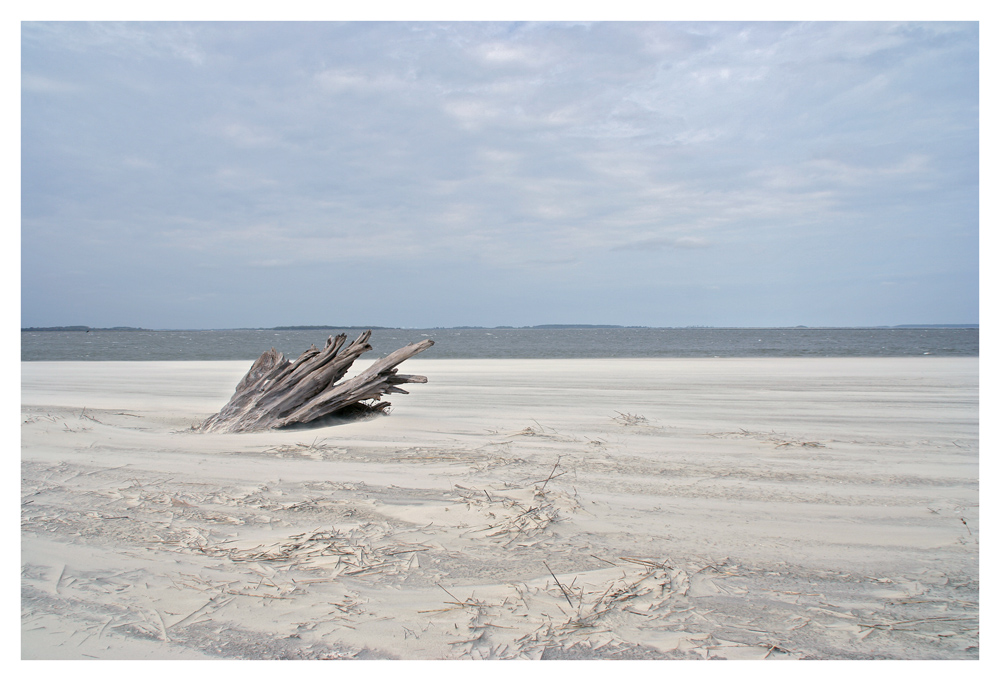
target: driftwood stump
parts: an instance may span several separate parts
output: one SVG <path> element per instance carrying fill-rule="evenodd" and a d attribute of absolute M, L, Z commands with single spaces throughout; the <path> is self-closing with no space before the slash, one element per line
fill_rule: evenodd
<path fill-rule="evenodd" d="M 201 432 L 252 432 L 311 422 L 328 415 L 350 415 L 370 413 L 384 413 L 391 404 L 379 401 L 383 394 L 397 393 L 408 394 L 398 385 L 406 383 L 427 383 L 427 377 L 397 374 L 397 365 L 434 344 L 430 339 L 406 346 L 375 362 L 367 369 L 352 379 L 339 383 L 357 358 L 373 348 L 367 343 L 372 333 L 369 329 L 338 353 L 346 340 L 346 334 L 329 337 L 324 348 L 320 350 L 313 346 L 292 363 L 273 348 L 260 356 L 239 383 L 230 401 L 217 413 L 194 428 Z"/>

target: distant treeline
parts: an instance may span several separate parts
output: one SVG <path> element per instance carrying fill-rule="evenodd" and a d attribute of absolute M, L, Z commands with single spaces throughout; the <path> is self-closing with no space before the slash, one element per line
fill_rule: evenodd
<path fill-rule="evenodd" d="M 122 326 L 118 327 L 98 328 L 94 328 L 86 326 L 58 326 L 56 327 L 33 327 L 21 328 L 21 332 L 79 332 L 102 331 L 152 331 L 149 329 L 134 327 L 126 327 Z"/>
<path fill-rule="evenodd" d="M 570 324 L 544 324 L 546 325 L 526 326 L 522 327 L 506 326 L 487 327 L 477 326 L 433 327 L 427 328 L 460 330 L 469 329 L 587 329 L 592 328 L 596 329 L 627 328 L 650 328 L 648 327 L 629 327 L 618 325 Z M 323 325 L 319 326 L 283 326 L 267 328 L 261 330 L 275 330 L 279 331 L 302 330 L 365 330 L 370 329 L 375 330 L 397 328 L 397 327 L 363 326 L 344 326 Z"/>
<path fill-rule="evenodd" d="M 508 326 L 485 327 L 480 326 L 428 327 L 430 329 L 449 330 L 482 329 L 486 330 L 503 329 L 540 329 L 544 330 L 573 329 L 638 329 L 661 328 L 684 329 L 722 329 L 743 327 L 715 327 L 705 326 L 671 327 L 628 326 L 618 325 L 576 324 L 544 324 L 540 325 L 518 327 Z M 398 327 L 365 326 L 304 325 L 295 326 L 262 327 L 235 329 L 228 330 L 279 331 L 349 330 L 376 330 L 393 329 Z M 978 329 L 980 324 L 904 324 L 893 326 L 849 327 L 808 327 L 804 326 L 788 327 L 754 327 L 758 328 L 833 329 L 840 328 L 870 328 L 887 329 L 896 328 L 905 329 L 963 328 Z M 59 326 L 55 327 L 33 327 L 21 328 L 21 332 L 79 332 L 102 331 L 151 331 L 153 330 L 137 327 L 123 327 L 94 328 L 86 326 Z"/>
<path fill-rule="evenodd" d="M 902 325 L 898 325 L 894 327 L 888 327 L 891 328 L 974 328 L 979 329 L 979 324 L 904 324 Z"/>
<path fill-rule="evenodd" d="M 333 330 L 377 330 L 390 328 L 394 327 L 368 326 L 345 326 L 319 325 L 317 326 L 286 326 L 270 327 L 262 330 L 289 331 Z"/>

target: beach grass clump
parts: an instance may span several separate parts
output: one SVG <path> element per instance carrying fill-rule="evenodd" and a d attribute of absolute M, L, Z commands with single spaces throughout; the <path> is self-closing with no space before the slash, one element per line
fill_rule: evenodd
<path fill-rule="evenodd" d="M 638 414 L 626 413 L 616 411 L 617 416 L 611 418 L 621 425 L 630 427 L 643 426 L 647 426 L 651 425 L 648 419 L 644 416 Z"/>

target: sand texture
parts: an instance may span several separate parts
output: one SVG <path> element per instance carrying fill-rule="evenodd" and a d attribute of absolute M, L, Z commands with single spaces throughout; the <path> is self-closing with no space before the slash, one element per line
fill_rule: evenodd
<path fill-rule="evenodd" d="M 394 398 L 390 416 L 315 429 L 245 434 L 197 434 L 189 428 L 225 404 L 250 362 L 22 363 L 21 552 L 23 659 L 130 658 L 683 659 L 979 658 L 978 358 L 880 359 L 410 360 L 405 368 L 430 380 Z"/>

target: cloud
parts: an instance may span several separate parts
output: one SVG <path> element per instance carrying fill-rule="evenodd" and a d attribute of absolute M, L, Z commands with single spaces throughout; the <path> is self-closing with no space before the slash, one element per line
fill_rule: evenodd
<path fill-rule="evenodd" d="M 75 253 L 88 252 L 100 281 L 114 288 L 120 259 L 184 269 L 205 264 L 223 280 L 247 266 L 304 277 L 315 267 L 377 272 L 391 282 L 397 269 L 434 270 L 442 282 L 433 311 L 444 321 L 467 287 L 445 283 L 448 271 L 517 273 L 492 278 L 498 302 L 537 264 L 539 285 L 567 290 L 587 286 L 584 270 L 611 288 L 640 274 L 668 287 L 675 278 L 711 287 L 721 279 L 757 277 L 751 252 L 793 263 L 803 252 L 827 254 L 814 272 L 781 271 L 782 282 L 806 298 L 807 282 L 827 272 L 895 280 L 910 272 L 929 288 L 951 272 L 975 270 L 978 254 L 978 32 L 975 24 L 636 22 L 548 23 L 28 23 L 22 27 L 22 234 L 26 315 L 52 304 L 46 284 Z M 941 275 L 931 266 L 942 259 L 949 263 Z M 106 249 L 117 240 L 132 251 Z"/>
<path fill-rule="evenodd" d="M 530 45 L 501 41 L 489 41 L 484 43 L 473 46 L 471 52 L 485 63 L 496 65 L 514 65 L 522 68 L 535 70 L 551 63 L 552 57 L 546 54 L 547 50 L 545 46 L 538 44 Z"/>
<path fill-rule="evenodd" d="M 382 72 L 366 73 L 359 70 L 335 68 L 322 71 L 314 76 L 315 81 L 322 89 L 334 93 L 350 92 L 390 94 L 411 88 L 412 84 L 394 74 Z"/>
<path fill-rule="evenodd" d="M 61 49 L 88 55 L 96 51 L 131 58 L 177 58 L 195 65 L 203 64 L 207 56 L 199 46 L 198 32 L 196 25 L 165 22 L 143 23 L 125 22 L 24 22 L 22 29 L 22 40 L 27 44 L 45 47 L 57 42 Z"/>
<path fill-rule="evenodd" d="M 236 122 L 231 122 L 222 125 L 220 131 L 223 136 L 231 141 L 238 146 L 245 147 L 263 147 L 274 146 L 278 144 L 279 140 L 267 130 L 254 126 Z"/>
<path fill-rule="evenodd" d="M 625 251 L 634 251 L 657 250 L 668 248 L 683 249 L 692 249 L 707 248 L 713 245 L 711 242 L 703 237 L 691 236 L 683 236 L 679 237 L 662 237 L 642 239 L 615 246 L 612 250 Z"/>
<path fill-rule="evenodd" d="M 80 84 L 37 75 L 27 74 L 22 74 L 21 83 L 22 90 L 33 93 L 44 94 L 56 94 L 54 95 L 76 93 L 84 90 Z"/>

